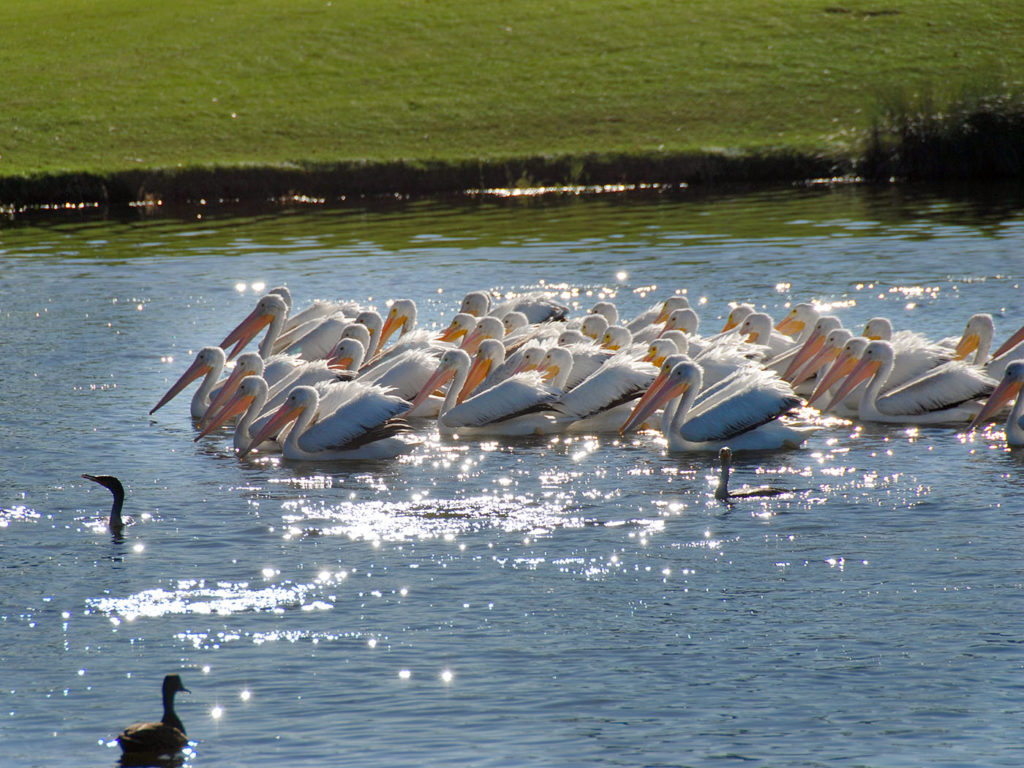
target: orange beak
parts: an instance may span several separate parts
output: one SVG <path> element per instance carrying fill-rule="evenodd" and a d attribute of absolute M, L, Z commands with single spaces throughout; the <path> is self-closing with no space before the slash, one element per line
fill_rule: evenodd
<path fill-rule="evenodd" d="M 851 372 L 858 362 L 857 358 L 854 357 L 843 349 L 823 379 L 818 385 L 808 400 L 809 404 L 820 398 L 823 394 L 840 380 Z"/>
<path fill-rule="evenodd" d="M 993 392 L 977 416 L 972 420 L 967 429 L 968 432 L 977 428 L 991 418 L 1006 403 L 1019 396 L 1022 386 L 1022 382 L 1004 378 Z"/>
<path fill-rule="evenodd" d="M 274 316 L 270 313 L 260 313 L 258 308 L 252 311 L 218 346 L 226 350 L 233 342 L 235 346 L 228 356 L 228 360 L 232 360 L 259 332 L 263 328 L 271 322 Z"/>
<path fill-rule="evenodd" d="M 245 412 L 254 399 L 254 395 L 237 395 L 232 398 L 209 420 L 207 424 L 196 438 L 194 438 L 194 442 L 197 442 L 220 427 L 231 418 Z M 208 415 L 214 411 L 212 406 L 207 412 Z"/>
<path fill-rule="evenodd" d="M 200 421 L 201 424 L 206 424 L 228 400 L 237 390 L 242 380 L 249 372 L 236 366 L 225 382 Z"/>
<path fill-rule="evenodd" d="M 455 374 L 455 368 L 439 369 L 434 372 L 414 398 L 407 413 L 411 413 L 429 397 L 438 387 L 442 386 L 451 380 Z"/>
<path fill-rule="evenodd" d="M 794 337 L 804 329 L 805 325 L 803 321 L 798 320 L 795 316 L 787 315 L 775 327 L 778 332 Z"/>
<path fill-rule="evenodd" d="M 643 422 L 666 403 L 687 390 L 690 384 L 687 380 L 673 386 L 668 380 L 668 374 L 666 373 L 662 376 L 660 375 L 637 404 L 627 420 L 620 429 L 620 435 L 624 434 Z M 656 387 L 659 381 L 663 382 Z"/>
<path fill-rule="evenodd" d="M 784 380 L 789 381 L 803 365 L 820 351 L 825 342 L 825 334 L 819 332 L 814 334 L 807 340 L 793 359 L 782 376 Z"/>
<path fill-rule="evenodd" d="M 490 370 L 492 363 L 491 359 L 481 358 L 476 358 L 473 363 L 467 376 L 466 381 L 457 397 L 457 403 L 461 403 L 472 394 L 477 387 L 486 377 Z"/>
<path fill-rule="evenodd" d="M 213 368 L 208 364 L 204 364 L 197 358 L 191 365 L 171 387 L 158 403 L 149 413 L 151 415 L 172 399 L 184 389 L 188 384 L 210 372 Z"/>
<path fill-rule="evenodd" d="M 802 368 L 798 369 L 791 381 L 791 385 L 794 387 L 811 377 L 827 364 L 834 361 L 838 356 L 841 350 L 837 347 L 826 347 L 817 352 L 813 358 Z"/>
<path fill-rule="evenodd" d="M 997 349 L 993 355 L 993 358 L 997 358 L 1024 341 L 1024 326 L 1023 326 Z"/>
<path fill-rule="evenodd" d="M 276 435 L 289 423 L 299 417 L 305 406 L 294 407 L 285 402 L 238 456 L 242 459 L 257 446 L 269 437 Z"/>
<path fill-rule="evenodd" d="M 830 411 L 836 404 L 842 400 L 854 390 L 858 384 L 874 375 L 880 368 L 881 362 L 877 360 L 865 360 L 863 358 L 851 372 L 824 411 Z"/>

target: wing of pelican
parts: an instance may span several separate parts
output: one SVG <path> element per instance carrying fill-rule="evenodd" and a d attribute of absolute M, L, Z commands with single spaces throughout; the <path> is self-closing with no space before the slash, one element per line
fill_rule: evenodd
<path fill-rule="evenodd" d="M 998 383 L 975 367 L 961 361 L 952 361 L 944 364 L 878 398 L 876 404 L 879 411 L 895 415 L 914 415 L 947 409 L 976 399 L 988 397 Z"/>

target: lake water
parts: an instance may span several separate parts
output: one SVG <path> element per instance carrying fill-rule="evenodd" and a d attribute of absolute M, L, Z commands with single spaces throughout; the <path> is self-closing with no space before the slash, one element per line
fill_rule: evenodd
<path fill-rule="evenodd" d="M 1006 450 L 998 428 L 970 438 L 950 428 L 830 426 L 815 433 L 801 450 L 737 459 L 736 482 L 787 484 L 794 495 L 726 507 L 714 501 L 711 457 L 666 454 L 655 436 L 450 442 L 426 428 L 414 453 L 395 461 L 360 465 L 239 462 L 224 434 L 194 443 L 186 392 L 150 418 L 148 412 L 201 346 L 217 342 L 251 309 L 262 287 L 287 283 L 300 306 L 315 297 L 352 299 L 380 307 L 390 298 L 411 297 L 425 326 L 446 325 L 466 290 L 518 291 L 551 287 L 580 313 L 610 295 L 627 316 L 684 289 L 709 332 L 720 329 L 730 301 L 752 301 L 779 318 L 794 301 L 820 300 L 855 330 L 875 314 L 935 338 L 957 334 L 974 311 L 995 314 L 998 343 L 1024 323 L 1024 200 L 1018 191 L 980 196 L 839 187 L 745 194 L 499 199 L 285 210 L 248 216 L 205 206 L 174 216 L 17 218 L 0 228 L 4 451 L 0 460 L 0 662 L 0 765 L 116 766 L 118 730 L 138 719 L 159 719 L 162 675 L 179 671 L 192 693 L 177 698 L 197 766 L 634 766 L 729 765 L 1016 766 L 1024 763 L 1024 520 L 1022 456 Z M 102 526 L 111 495 L 80 474 L 117 474 L 129 489 L 125 511 L 135 519 L 119 543 Z"/>

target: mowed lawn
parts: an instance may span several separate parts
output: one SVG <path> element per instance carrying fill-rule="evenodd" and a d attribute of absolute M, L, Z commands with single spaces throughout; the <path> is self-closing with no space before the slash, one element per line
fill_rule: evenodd
<path fill-rule="evenodd" d="M 152 3 L 124 0 L 12 0 L 0 6 L 0 177 L 76 171 L 113 172 L 136 168 L 301 164 L 356 160 L 465 160 L 613 152 L 643 155 L 706 149 L 746 153 L 778 148 L 839 154 L 855 150 L 881 99 L 894 92 L 1020 85 L 1024 80 L 1024 7 L 1019 0 L 817 0 L 677 0 L 178 0 Z"/>

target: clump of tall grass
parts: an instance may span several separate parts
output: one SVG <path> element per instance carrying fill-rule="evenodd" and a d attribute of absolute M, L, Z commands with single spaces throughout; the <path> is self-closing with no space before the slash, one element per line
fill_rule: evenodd
<path fill-rule="evenodd" d="M 860 170 L 862 177 L 877 181 L 893 179 L 904 181 L 974 180 L 1024 178 L 1024 91 L 1021 87 L 966 88 L 956 95 L 944 97 L 931 93 L 912 95 L 898 93 L 882 98 L 870 134 Z"/>

